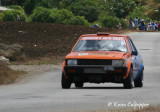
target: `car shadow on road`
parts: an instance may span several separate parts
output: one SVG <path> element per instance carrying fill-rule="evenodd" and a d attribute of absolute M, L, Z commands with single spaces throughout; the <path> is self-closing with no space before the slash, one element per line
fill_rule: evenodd
<path fill-rule="evenodd" d="M 78 88 L 74 87 L 70 89 L 126 89 L 123 87 L 84 87 Z"/>

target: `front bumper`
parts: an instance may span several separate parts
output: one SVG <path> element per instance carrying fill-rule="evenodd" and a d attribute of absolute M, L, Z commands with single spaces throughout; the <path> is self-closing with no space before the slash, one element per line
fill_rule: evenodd
<path fill-rule="evenodd" d="M 114 82 L 121 83 L 123 80 L 123 76 L 125 76 L 127 72 L 127 67 L 116 67 L 110 66 L 98 65 L 100 66 L 95 65 L 91 65 L 87 66 L 89 65 L 82 66 L 78 65 L 76 66 L 68 66 L 64 67 L 65 72 L 66 76 L 69 76 L 67 77 L 72 78 L 73 81 L 77 81 L 90 82 L 100 83 L 105 82 Z"/>

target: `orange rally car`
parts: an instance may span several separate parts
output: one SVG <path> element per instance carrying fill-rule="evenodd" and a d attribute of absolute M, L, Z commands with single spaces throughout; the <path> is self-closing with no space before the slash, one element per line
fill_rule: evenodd
<path fill-rule="evenodd" d="M 88 82 L 93 83 L 103 83 L 108 82 L 119 83 L 123 83 L 124 87 L 125 88 L 129 88 L 130 90 L 133 86 L 138 87 L 142 87 L 143 85 L 143 73 L 144 69 L 143 60 L 142 60 L 140 55 L 132 41 L 130 37 L 128 36 L 111 34 L 107 33 L 96 33 L 98 34 L 93 34 L 81 35 L 80 37 L 74 46 L 71 52 L 65 57 L 65 61 L 63 63 L 63 69 L 62 74 L 61 85 L 63 89 L 70 88 L 72 83 L 74 83 L 76 88 L 77 87 L 83 87 L 84 83 Z"/>

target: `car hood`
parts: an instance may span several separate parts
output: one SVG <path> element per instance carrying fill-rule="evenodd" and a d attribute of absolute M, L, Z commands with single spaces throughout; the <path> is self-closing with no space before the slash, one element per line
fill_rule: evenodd
<path fill-rule="evenodd" d="M 122 59 L 122 57 L 127 53 L 123 52 L 111 51 L 85 51 L 83 52 L 72 52 L 66 56 L 66 59 Z"/>

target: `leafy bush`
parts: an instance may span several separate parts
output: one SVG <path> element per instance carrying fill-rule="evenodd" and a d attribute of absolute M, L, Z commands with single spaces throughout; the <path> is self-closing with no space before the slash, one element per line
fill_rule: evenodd
<path fill-rule="evenodd" d="M 109 28 L 113 28 L 117 26 L 115 25 L 117 25 L 122 22 L 121 21 L 119 18 L 111 16 L 106 16 L 104 17 L 103 17 L 101 21 L 103 25 L 104 26 Z"/>
<path fill-rule="evenodd" d="M 8 6 L 9 8 L 18 10 L 24 12 L 23 8 L 21 6 L 17 5 L 12 5 Z"/>
<path fill-rule="evenodd" d="M 65 21 L 68 21 L 75 16 L 73 14 L 72 12 L 65 9 L 61 9 L 63 10 L 57 10 L 58 15 L 59 13 L 59 18 L 58 23 L 63 23 L 63 24 L 67 22 Z"/>
<path fill-rule="evenodd" d="M 41 7 L 37 7 L 34 11 L 32 15 L 31 16 L 31 21 L 36 22 L 50 22 L 50 17 L 51 11 L 49 9 Z"/>
<path fill-rule="evenodd" d="M 76 16 L 74 17 L 73 17 L 67 20 L 63 21 L 63 24 L 78 25 L 84 25 L 88 26 L 90 24 L 88 22 L 84 17 L 80 16 Z"/>
<path fill-rule="evenodd" d="M 122 27 L 122 28 L 126 28 L 125 23 L 125 21 L 122 17 L 120 20 L 119 18 L 119 23 L 121 23 Z"/>
<path fill-rule="evenodd" d="M 147 17 L 145 21 L 147 23 L 151 22 L 152 20 L 152 19 Z"/>
<path fill-rule="evenodd" d="M 75 16 L 74 15 L 72 12 L 65 9 L 60 10 L 56 9 L 49 9 L 41 7 L 37 7 L 34 11 L 30 18 L 31 18 L 31 21 L 36 22 L 47 22 L 52 23 L 65 24 L 80 25 L 88 25 L 88 21 L 83 18 L 85 17 Z"/>
<path fill-rule="evenodd" d="M 49 20 L 51 20 L 48 22 L 53 23 L 61 23 L 60 19 L 59 21 L 60 15 L 58 12 L 58 9 L 53 9 L 49 11 L 51 11 L 51 12 L 49 16 Z"/>
<path fill-rule="evenodd" d="M 99 9 L 95 4 L 93 1 L 83 0 L 84 1 L 80 0 L 82 1 L 76 2 L 69 7 L 68 9 L 73 12 L 74 15 L 79 16 L 84 16 L 86 20 L 90 21 L 88 22 L 93 22 L 97 20 L 98 18 L 99 13 Z"/>
<path fill-rule="evenodd" d="M 19 14 L 21 18 L 20 21 L 25 21 L 26 20 L 26 16 L 25 16 L 24 12 L 17 10 L 13 9 L 15 10 L 8 10 L 3 12 L 3 19 L 2 17 L 3 21 L 17 21 L 17 15 Z"/>

